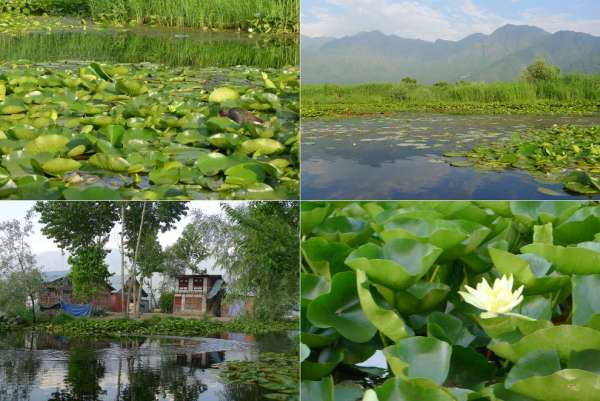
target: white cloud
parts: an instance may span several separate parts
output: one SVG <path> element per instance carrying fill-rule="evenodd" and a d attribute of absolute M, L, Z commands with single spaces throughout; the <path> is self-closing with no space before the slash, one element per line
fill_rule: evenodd
<path fill-rule="evenodd" d="M 322 6 L 303 9 L 302 34 L 309 36 L 326 36 L 339 37 L 354 34 L 358 32 L 378 30 L 382 32 L 408 38 L 431 40 L 441 39 L 458 40 L 474 33 L 489 34 L 499 27 L 507 23 L 538 26 L 551 32 L 562 30 L 571 30 L 600 35 L 600 19 L 582 19 L 574 18 L 567 13 L 546 14 L 547 10 L 539 9 L 528 9 L 520 13 L 518 17 L 510 19 L 498 15 L 479 5 L 473 0 L 457 0 L 452 2 L 452 6 L 434 7 L 417 0 L 325 0 Z"/>

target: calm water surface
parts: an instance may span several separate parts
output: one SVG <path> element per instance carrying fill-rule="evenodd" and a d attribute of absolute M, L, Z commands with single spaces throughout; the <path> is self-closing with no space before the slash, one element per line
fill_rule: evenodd
<path fill-rule="evenodd" d="M 512 133 L 532 128 L 546 128 L 556 124 L 570 124 L 589 125 L 600 124 L 600 116 L 589 117 L 533 116 L 460 116 L 429 114 L 406 113 L 394 115 L 350 118 L 336 120 L 310 120 L 302 122 L 302 199 L 562 199 L 577 198 L 562 191 L 562 184 L 550 184 L 534 178 L 528 173 L 516 170 L 496 172 L 450 166 L 442 155 L 450 151 L 461 151 L 492 142 L 510 140 Z M 540 188 L 553 191 L 554 196 L 540 192 Z"/>
<path fill-rule="evenodd" d="M 294 348 L 294 333 L 273 333 L 263 336 L 253 337 L 242 334 L 228 333 L 219 338 L 184 338 L 162 337 L 118 339 L 87 339 L 41 334 L 11 334 L 0 337 L 0 401 L 208 401 L 259 401 L 266 400 L 257 386 L 224 384 L 219 377 L 219 365 L 226 361 L 257 359 L 259 352 L 288 352 Z"/>

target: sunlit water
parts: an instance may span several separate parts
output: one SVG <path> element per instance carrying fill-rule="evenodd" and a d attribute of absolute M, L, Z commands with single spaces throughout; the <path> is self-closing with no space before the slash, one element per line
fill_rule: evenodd
<path fill-rule="evenodd" d="M 348 118 L 333 120 L 310 120 L 302 122 L 302 199 L 546 199 L 575 198 L 563 191 L 562 185 L 542 182 L 525 172 L 514 169 L 500 172 L 450 166 L 442 155 L 450 151 L 461 151 L 493 142 L 510 140 L 513 133 L 531 128 L 548 128 L 555 124 L 570 124 L 589 125 L 600 124 L 600 117 L 522 116 L 464 116 L 407 113 L 394 115 Z M 541 188 L 555 192 L 555 196 L 540 192 Z"/>
<path fill-rule="evenodd" d="M 242 334 L 228 333 L 219 338 L 186 338 L 164 337 L 118 339 L 85 339 L 51 335 L 11 333 L 0 337 L 0 401 L 205 401 L 260 401 L 265 400 L 258 386 L 225 384 L 218 375 L 222 362 L 238 360 L 255 360 L 260 352 L 290 352 L 294 343 L 294 333 L 275 333 L 265 336 L 253 337 Z"/>

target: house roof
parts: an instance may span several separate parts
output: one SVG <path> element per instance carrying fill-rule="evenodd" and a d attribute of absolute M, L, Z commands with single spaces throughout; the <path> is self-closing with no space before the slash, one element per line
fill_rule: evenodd
<path fill-rule="evenodd" d="M 222 275 L 210 274 L 179 274 L 181 275 L 176 275 L 177 280 L 178 279 L 181 278 L 202 278 L 206 277 L 213 278 L 222 279 Z"/>
<path fill-rule="evenodd" d="M 46 271 L 42 272 L 42 277 L 44 281 L 44 282 L 48 283 L 53 282 L 59 279 L 65 278 L 70 272 L 71 271 L 66 270 L 62 270 L 60 271 Z"/>

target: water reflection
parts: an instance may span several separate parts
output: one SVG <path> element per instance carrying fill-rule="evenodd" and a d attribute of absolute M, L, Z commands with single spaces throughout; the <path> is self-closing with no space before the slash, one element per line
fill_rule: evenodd
<path fill-rule="evenodd" d="M 462 116 L 404 113 L 404 114 L 318 121 L 312 120 L 302 122 L 302 196 L 306 199 L 529 199 L 571 199 L 575 197 L 564 192 L 561 184 L 547 183 L 540 178 L 519 170 L 489 171 L 473 168 L 456 168 L 449 165 L 442 155 L 446 152 L 468 150 L 475 145 L 510 140 L 512 133 L 530 128 L 545 128 L 557 124 L 591 125 L 600 123 L 600 116 L 589 117 L 541 116 Z M 539 191 L 541 187 L 555 191 L 557 196 L 550 196 Z"/>
<path fill-rule="evenodd" d="M 40 334 L 0 336 L 0 401 L 152 401 L 195 401 L 202 400 L 257 401 L 265 399 L 257 386 L 223 384 L 218 375 L 220 364 L 230 360 L 252 360 L 257 358 L 259 348 L 257 344 L 224 339 L 134 338 L 117 340 L 95 339 L 82 339 Z M 279 343 L 285 343 L 289 340 L 280 338 Z M 275 342 L 275 336 L 265 343 Z M 284 333 L 283 337 L 292 338 Z"/>
<path fill-rule="evenodd" d="M 64 60 L 90 60 L 115 63 L 129 63 L 150 62 L 176 66 L 227 67 L 239 65 L 274 68 L 290 65 L 298 65 L 298 42 L 290 37 L 264 39 L 259 37 L 250 38 L 241 34 L 184 32 L 167 28 L 158 28 L 119 31 L 110 29 L 79 32 L 28 33 L 15 35 L 0 35 L 0 60 L 29 60 L 35 62 L 48 62 Z"/>

